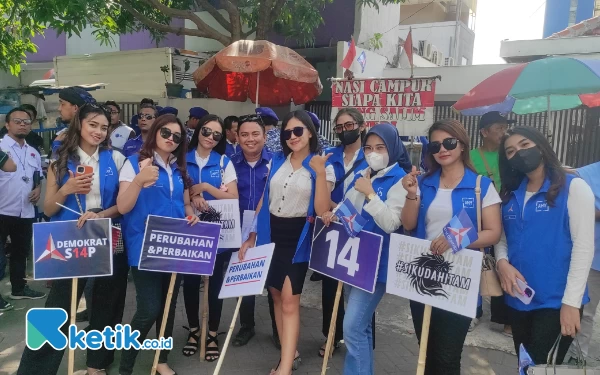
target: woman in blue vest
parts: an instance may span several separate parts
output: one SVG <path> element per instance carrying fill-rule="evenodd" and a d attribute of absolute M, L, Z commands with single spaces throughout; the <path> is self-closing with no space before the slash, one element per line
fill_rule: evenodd
<path fill-rule="evenodd" d="M 118 222 L 119 213 L 116 204 L 119 184 L 118 174 L 125 161 L 124 155 L 109 149 L 107 136 L 110 116 L 105 109 L 93 104 L 84 104 L 77 112 L 63 142 L 57 152 L 57 161 L 51 164 L 48 173 L 44 206 L 44 213 L 53 221 L 79 220 L 78 225 L 80 229 L 88 219 L 103 218 L 112 218 L 114 222 Z M 106 326 L 114 327 L 121 322 L 125 300 L 128 267 L 124 253 L 113 256 L 113 276 L 96 278 L 92 293 L 93 305 L 89 329 L 102 331 Z M 64 350 L 56 350 L 47 345 L 37 351 L 25 350 L 18 374 L 56 374 L 60 365 Z M 71 279 L 66 280 L 54 280 L 45 307 L 62 308 L 69 312 L 71 299 Z M 105 374 L 104 370 L 114 361 L 114 352 L 104 348 L 97 350 L 87 350 L 87 371 L 91 374 Z M 76 177 L 76 170 L 79 165 L 93 167 L 93 173 Z M 87 279 L 78 279 L 77 301 L 81 296 Z M 74 211 L 61 208 L 60 204 Z M 66 334 L 67 324 L 63 328 Z"/>
<path fill-rule="evenodd" d="M 248 248 L 275 242 L 275 249 L 266 283 L 273 295 L 276 323 L 281 343 L 281 360 L 271 374 L 288 375 L 299 365 L 300 355 L 296 350 L 300 325 L 300 297 L 308 267 L 314 218 L 321 215 L 330 209 L 331 201 L 331 193 L 335 179 L 333 168 L 325 165 L 329 156 L 320 156 L 317 132 L 311 119 L 307 113 L 303 110 L 290 112 L 283 120 L 281 132 L 281 145 L 284 151 L 273 154 L 270 171 L 263 196 L 258 206 L 253 229 L 248 240 L 243 243 L 238 256 L 242 261 Z"/>
<path fill-rule="evenodd" d="M 401 182 L 410 166 L 406 161 L 406 150 L 399 137 L 398 131 L 393 125 L 385 123 L 374 126 L 366 135 L 363 148 L 368 168 L 364 168 L 356 174 L 345 196 L 368 223 L 361 229 L 383 235 L 383 245 L 374 294 L 346 285 L 347 305 L 343 324 L 344 340 L 347 350 L 344 366 L 344 375 L 374 375 L 373 334 L 373 322 L 372 317 L 385 292 L 387 275 L 387 268 L 390 233 L 397 231 L 401 225 L 400 217 L 406 194 Z M 333 217 L 333 213 L 327 212 L 323 216 L 327 226 Z"/>
<path fill-rule="evenodd" d="M 456 215 L 464 209 L 473 223 L 477 223 L 476 193 L 477 175 L 471 163 L 469 155 L 469 138 L 463 125 L 457 120 L 447 119 L 434 123 L 429 130 L 429 138 L 428 153 L 426 161 L 428 172 L 417 180 L 416 168 L 402 180 L 408 193 L 402 215 L 402 222 L 405 230 L 415 230 L 414 236 L 431 241 L 431 252 L 436 255 L 444 255 L 450 246 L 442 234 L 443 227 Z M 462 350 L 471 320 L 467 317 L 433 307 L 432 312 L 425 374 L 459 375 Z M 489 178 L 483 176 L 480 180 L 482 216 L 482 229 L 478 234 L 478 240 L 472 243 L 469 248 L 476 249 L 488 247 L 497 243 L 501 233 L 500 210 L 500 199 Z M 420 341 L 424 308 L 423 304 L 411 301 L 411 309 L 415 331 Z"/>
<path fill-rule="evenodd" d="M 558 351 L 557 364 L 562 363 L 569 346 L 580 327 L 581 306 L 589 301 L 586 283 L 594 253 L 594 237 L 595 199 L 592 191 L 585 181 L 564 169 L 545 136 L 532 127 L 518 127 L 509 130 L 499 149 L 499 166 L 502 185 L 501 195 L 503 199 L 502 212 L 504 235 L 496 248 L 497 266 L 509 311 L 509 320 L 513 329 L 513 340 L 517 354 L 522 343 L 536 365 L 546 364 L 548 353 L 559 335 L 563 335 Z M 533 294 L 530 304 L 526 304 L 516 297 L 529 297 Z M 518 279 L 527 285 L 524 291 L 517 283 Z"/>
<path fill-rule="evenodd" d="M 362 141 L 366 133 L 363 115 L 354 108 L 342 108 L 336 115 L 333 129 L 340 142 L 339 146 L 327 149 L 326 154 L 332 154 L 328 160 L 334 169 L 336 180 L 331 197 L 334 207 L 343 200 L 344 195 L 353 181 L 356 174 L 362 171 L 368 166 L 362 148 Z M 322 280 L 322 332 L 324 336 L 328 336 L 334 304 L 338 281 L 324 275 L 313 273 L 311 280 Z M 343 339 L 344 301 L 343 296 L 339 304 L 337 316 L 333 351 L 340 347 L 339 342 Z M 319 350 L 319 356 L 323 358 L 326 342 Z"/>
<path fill-rule="evenodd" d="M 190 191 L 193 206 L 198 210 L 202 211 L 208 208 L 207 201 L 219 199 L 238 199 L 237 180 L 235 169 L 229 158 L 225 155 L 226 143 L 223 121 L 217 115 L 206 115 L 199 121 L 191 140 L 187 157 L 187 170 L 193 185 Z M 207 333 L 205 360 L 212 362 L 219 358 L 219 352 L 217 336 L 221 315 L 223 300 L 218 298 L 224 275 L 224 266 L 232 254 L 228 251 L 217 254 L 213 275 L 209 277 L 208 292 L 209 302 L 208 335 Z M 193 275 L 185 275 L 183 289 L 186 312 L 188 318 L 189 328 L 188 340 L 182 351 L 185 356 L 191 356 L 195 354 L 199 345 L 199 335 L 200 325 L 199 316 L 201 276 Z"/>
<path fill-rule="evenodd" d="M 119 194 L 117 200 L 118 210 L 124 215 L 123 234 L 136 290 L 136 311 L 130 324 L 132 329 L 140 332 L 139 341 L 143 341 L 155 323 L 158 337 L 171 276 L 167 273 L 139 270 L 137 266 L 139 262 L 148 214 L 152 215 L 175 218 L 187 218 L 189 224 L 194 225 L 199 221 L 192 208 L 188 190 L 191 185 L 186 169 L 186 129 L 174 115 L 167 114 L 158 117 L 151 127 L 147 138 L 139 153 L 129 157 L 121 170 Z M 134 349 L 123 350 L 119 371 L 120 375 L 132 375 L 138 351 Z M 177 277 L 170 306 L 164 337 L 172 337 L 173 324 L 180 281 L 180 277 Z M 157 371 L 160 375 L 172 375 L 176 373 L 167 364 L 169 350 L 161 350 Z"/>

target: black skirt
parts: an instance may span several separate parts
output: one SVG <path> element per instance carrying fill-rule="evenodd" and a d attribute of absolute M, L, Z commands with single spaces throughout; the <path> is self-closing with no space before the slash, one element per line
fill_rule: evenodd
<path fill-rule="evenodd" d="M 308 268 L 308 262 L 298 263 L 292 263 L 301 234 L 306 223 L 306 217 L 294 218 L 283 218 L 270 214 L 271 240 L 275 245 L 275 248 L 266 283 L 270 287 L 282 291 L 286 276 L 290 279 L 293 294 L 297 295 L 302 293 L 304 282 Z"/>

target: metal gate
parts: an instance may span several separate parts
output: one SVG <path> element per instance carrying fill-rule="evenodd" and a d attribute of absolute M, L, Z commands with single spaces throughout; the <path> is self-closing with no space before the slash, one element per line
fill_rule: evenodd
<path fill-rule="evenodd" d="M 120 102 L 122 103 L 118 103 L 121 108 L 120 117 L 122 122 L 128 125 L 130 125 L 131 119 L 133 116 L 137 114 L 139 109 L 140 103 L 138 102 Z"/>
<path fill-rule="evenodd" d="M 600 108 L 589 109 L 584 108 L 551 112 L 552 123 L 548 127 L 547 113 L 540 113 L 521 115 L 509 114 L 508 118 L 516 120 L 518 126 L 532 126 L 546 134 L 559 158 L 565 165 L 577 168 L 600 160 Z M 464 116 L 455 112 L 451 107 L 455 102 L 436 102 L 434 109 L 434 121 L 446 118 L 453 118 L 462 122 L 466 128 L 471 140 L 471 145 L 474 149 L 479 146 L 481 141 L 478 129 L 479 116 Z M 306 109 L 316 114 L 321 121 L 321 134 L 333 144 L 337 144 L 337 140 L 332 130 L 331 115 L 331 102 L 311 102 L 306 105 Z"/>

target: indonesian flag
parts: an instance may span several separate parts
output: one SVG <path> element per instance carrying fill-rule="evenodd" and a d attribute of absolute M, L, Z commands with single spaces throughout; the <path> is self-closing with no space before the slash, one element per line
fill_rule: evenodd
<path fill-rule="evenodd" d="M 346 55 L 341 64 L 342 67 L 349 70 L 352 65 L 357 54 L 354 40 L 352 37 L 350 44 L 349 49 Z"/>

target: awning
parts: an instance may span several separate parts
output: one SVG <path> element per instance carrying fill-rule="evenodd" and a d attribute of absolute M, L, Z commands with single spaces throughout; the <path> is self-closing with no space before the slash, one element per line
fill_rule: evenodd
<path fill-rule="evenodd" d="M 9 92 L 13 92 L 21 94 L 30 94 L 39 96 L 42 95 L 52 95 L 57 93 L 62 89 L 75 86 L 55 86 L 51 87 L 30 87 L 8 88 L 4 88 L 0 89 L 0 94 Z M 99 89 L 104 89 L 107 84 L 105 83 L 97 83 L 93 84 L 89 84 L 75 85 L 87 91 L 93 91 Z"/>

